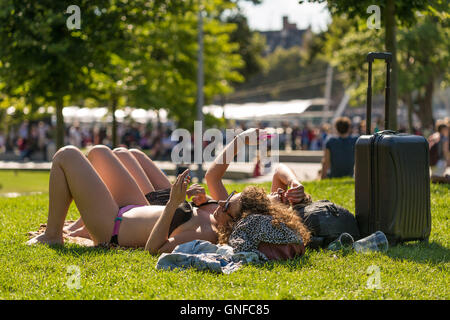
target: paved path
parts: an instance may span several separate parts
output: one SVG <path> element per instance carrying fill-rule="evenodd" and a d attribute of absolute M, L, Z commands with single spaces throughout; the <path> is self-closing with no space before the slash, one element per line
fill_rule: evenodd
<path fill-rule="evenodd" d="M 284 162 L 287 166 L 293 170 L 300 181 L 309 181 L 316 180 L 318 175 L 318 171 L 322 168 L 320 163 L 296 163 Z M 262 176 L 255 178 L 250 178 L 239 181 L 235 181 L 233 182 L 254 183 L 260 183 L 265 182 L 272 181 L 273 174 L 275 169 L 272 169 L 271 171 Z"/>
<path fill-rule="evenodd" d="M 269 172 L 262 176 L 257 178 L 252 178 L 252 175 L 254 167 L 254 163 L 231 163 L 227 172 L 227 174 L 224 178 L 228 180 L 243 182 L 256 183 L 260 182 L 271 181 L 273 173 L 273 169 Z M 51 162 L 28 162 L 6 161 L 0 161 L 0 170 L 21 170 L 48 171 L 51 167 Z M 317 177 L 317 173 L 320 168 L 320 164 L 316 163 L 284 163 L 287 165 L 294 171 L 301 181 L 308 181 L 313 180 Z M 162 161 L 154 161 L 164 172 L 170 176 L 174 176 L 176 167 L 173 163 Z M 197 168 L 197 165 L 190 165 L 190 169 L 194 172 Z M 205 171 L 210 165 L 206 164 L 203 167 Z"/>
<path fill-rule="evenodd" d="M 0 161 L 0 170 L 33 170 L 38 171 L 42 170 L 45 171 L 50 170 L 51 166 L 51 162 L 33 162 L 7 161 Z"/>
<path fill-rule="evenodd" d="M 226 181 L 248 183 L 258 183 L 272 181 L 273 171 L 274 168 L 262 176 L 256 178 L 252 178 L 252 175 L 254 167 L 254 163 L 231 163 L 224 178 Z M 283 162 L 295 172 L 300 181 L 309 181 L 316 180 L 321 167 L 321 163 L 315 163 Z M 8 170 L 28 170 L 47 171 L 51 169 L 51 162 L 26 162 L 4 161 L 0 161 L 0 170 L 4 169 Z M 169 176 L 173 177 L 175 174 L 176 166 L 172 162 L 164 161 L 155 161 L 156 164 Z M 194 173 L 198 166 L 194 164 L 189 166 Z M 204 164 L 203 168 L 206 170 L 209 166 L 209 164 Z M 450 174 L 450 167 L 448 167 L 445 174 Z"/>

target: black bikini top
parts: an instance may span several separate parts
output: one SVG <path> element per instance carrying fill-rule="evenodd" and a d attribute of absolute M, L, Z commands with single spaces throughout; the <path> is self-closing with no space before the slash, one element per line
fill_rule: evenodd
<path fill-rule="evenodd" d="M 216 200 L 209 199 L 209 200 L 199 205 L 197 205 L 192 202 L 188 202 L 186 201 L 179 205 L 175 212 L 169 228 L 168 237 L 169 237 L 172 232 L 179 226 L 190 220 L 192 216 L 193 212 L 193 207 L 199 207 L 204 206 L 210 204 L 218 204 L 218 201 Z"/>
<path fill-rule="evenodd" d="M 192 206 L 197 207 L 199 207 L 210 204 L 218 204 L 218 201 L 216 200 L 210 199 L 205 202 L 199 205 L 194 204 L 196 203 L 191 202 Z"/>

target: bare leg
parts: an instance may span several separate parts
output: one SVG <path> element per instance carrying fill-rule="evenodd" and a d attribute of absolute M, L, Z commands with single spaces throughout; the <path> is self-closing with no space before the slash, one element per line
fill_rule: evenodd
<path fill-rule="evenodd" d="M 113 150 L 113 152 L 118 158 L 122 164 L 129 172 L 133 177 L 136 182 L 144 195 L 155 190 L 151 182 L 137 160 L 130 151 L 125 148 L 121 147 Z"/>
<path fill-rule="evenodd" d="M 139 205 L 148 205 L 148 202 L 145 197 L 143 192 L 140 188 L 131 174 L 123 165 L 117 156 L 108 147 L 101 145 L 97 145 L 91 149 L 87 157 L 111 193 L 116 202 L 119 206 L 123 206 L 132 204 Z"/>
<path fill-rule="evenodd" d="M 132 204 L 137 204 L 148 205 L 148 202 L 144 196 L 144 194 L 154 190 L 152 185 L 139 165 L 129 152 L 114 152 L 109 148 L 103 145 L 96 145 L 90 151 L 87 157 L 94 168 L 110 191 L 116 203 L 123 205 Z M 83 227 L 83 222 L 81 217 L 68 229 L 70 236 L 87 237 L 90 236 Z"/>
<path fill-rule="evenodd" d="M 43 235 L 38 241 L 50 244 L 63 244 L 62 230 L 67 212 L 72 200 L 72 196 L 69 189 L 65 174 L 58 161 L 64 151 L 62 148 L 54 157 L 50 173 L 49 184 L 49 198 L 48 221 L 45 233 Z M 27 243 L 30 244 L 35 243 L 34 238 Z"/>
<path fill-rule="evenodd" d="M 153 186 L 155 190 L 161 190 L 171 188 L 171 184 L 168 178 L 145 153 L 138 149 L 130 149 L 129 151 L 135 158 L 139 163 L 145 173 Z"/>
<path fill-rule="evenodd" d="M 63 240 L 62 235 L 64 222 L 72 199 L 74 200 L 78 209 L 89 232 L 92 236 L 95 243 L 105 242 L 109 241 L 113 229 L 114 219 L 119 208 L 108 189 L 87 159 L 76 147 L 70 146 L 66 146 L 58 151 L 54 156 L 50 175 L 49 192 L 49 211 L 46 232 L 28 241 L 28 244 L 42 243 L 53 244 L 62 244 Z"/>

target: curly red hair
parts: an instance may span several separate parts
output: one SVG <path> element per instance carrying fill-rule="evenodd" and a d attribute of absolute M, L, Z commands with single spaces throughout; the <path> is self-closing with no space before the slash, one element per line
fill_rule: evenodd
<path fill-rule="evenodd" d="M 277 227 L 280 223 L 284 223 L 287 227 L 297 232 L 297 233 L 302 239 L 305 246 L 309 243 L 311 237 L 311 233 L 303 223 L 301 218 L 297 214 L 295 210 L 288 206 L 280 202 L 272 202 L 267 195 L 263 188 L 252 186 L 248 186 L 242 191 L 240 199 L 241 205 L 240 216 L 236 217 L 235 222 L 252 214 L 272 215 L 272 224 Z M 218 243 L 227 243 L 235 223 L 230 221 L 218 229 Z M 310 195 L 306 196 L 310 201 Z"/>

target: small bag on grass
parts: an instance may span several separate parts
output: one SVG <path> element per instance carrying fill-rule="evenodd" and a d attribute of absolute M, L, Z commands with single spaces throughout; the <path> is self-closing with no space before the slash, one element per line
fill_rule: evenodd
<path fill-rule="evenodd" d="M 293 207 L 302 219 L 304 224 L 308 227 L 312 235 L 311 242 L 307 245 L 311 248 L 316 249 L 320 247 L 326 247 L 343 233 L 348 233 L 356 240 L 360 238 L 357 222 L 353 214 L 346 209 L 327 200 L 319 200 L 306 205 L 294 205 Z"/>

